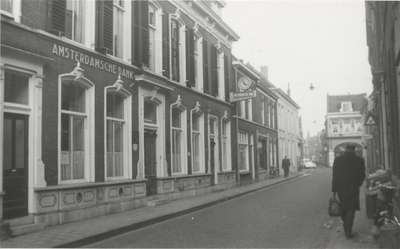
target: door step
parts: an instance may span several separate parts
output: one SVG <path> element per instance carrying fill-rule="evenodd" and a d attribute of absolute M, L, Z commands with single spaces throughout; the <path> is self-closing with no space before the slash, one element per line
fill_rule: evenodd
<path fill-rule="evenodd" d="M 171 202 L 167 199 L 161 198 L 163 199 L 156 199 L 148 201 L 148 206 L 153 207 L 165 204 L 169 202 Z"/>
<path fill-rule="evenodd" d="M 14 237 L 22 235 L 36 232 L 44 230 L 44 224 L 38 223 L 34 223 L 34 218 L 32 215 L 28 215 L 28 216 L 12 219 L 6 221 L 9 223 L 9 233 L 10 237 Z"/>

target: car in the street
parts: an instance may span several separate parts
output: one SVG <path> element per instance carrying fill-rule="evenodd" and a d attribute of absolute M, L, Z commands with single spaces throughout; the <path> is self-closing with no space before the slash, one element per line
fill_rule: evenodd
<path fill-rule="evenodd" d="M 302 159 L 301 162 L 301 166 L 306 169 L 307 169 L 311 168 L 316 169 L 316 164 L 309 159 Z"/>

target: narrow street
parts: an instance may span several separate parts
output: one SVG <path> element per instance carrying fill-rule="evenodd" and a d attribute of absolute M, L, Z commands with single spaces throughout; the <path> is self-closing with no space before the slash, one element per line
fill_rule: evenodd
<path fill-rule="evenodd" d="M 172 248 L 176 247 L 189 248 L 232 248 L 236 247 L 247 248 L 325 248 L 329 241 L 331 230 L 323 226 L 331 219 L 327 214 L 327 200 L 330 193 L 331 169 L 325 168 L 318 168 L 314 170 L 309 170 L 311 174 L 261 190 L 242 197 L 171 220 L 139 230 L 127 233 L 87 246 L 92 248 L 101 247 L 113 248 L 120 247 L 143 248 L 148 247 L 157 248 Z"/>

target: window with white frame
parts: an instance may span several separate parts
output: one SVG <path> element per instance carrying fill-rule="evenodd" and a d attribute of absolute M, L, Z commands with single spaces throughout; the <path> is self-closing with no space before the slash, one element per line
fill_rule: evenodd
<path fill-rule="evenodd" d="M 186 110 L 183 108 L 178 108 L 174 107 L 176 108 L 172 108 L 171 117 L 171 154 L 172 174 L 183 174 L 187 172 L 186 167 L 186 149 L 185 151 L 186 145 L 186 127 L 185 129 L 186 124 L 185 119 L 186 121 Z"/>
<path fill-rule="evenodd" d="M 149 6 L 149 68 L 151 71 L 155 71 L 156 53 L 156 35 L 157 29 L 156 22 L 158 18 L 156 16 L 156 11 L 154 7 L 150 5 Z"/>
<path fill-rule="evenodd" d="M 127 178 L 129 177 L 128 170 L 128 163 L 129 152 L 128 147 L 129 143 L 128 138 L 131 136 L 127 135 L 129 131 L 127 122 L 129 110 L 129 94 L 122 94 L 111 90 L 106 90 L 106 118 L 105 116 L 106 124 L 105 136 L 106 146 L 106 179 L 120 178 L 122 177 Z"/>
<path fill-rule="evenodd" d="M 84 43 L 84 39 L 85 17 L 84 13 L 85 9 L 85 1 L 66 1 L 66 29 L 65 33 L 66 37 L 72 40 L 82 43 Z"/>
<path fill-rule="evenodd" d="M 0 5 L 1 9 L 1 14 L 14 18 L 14 21 L 19 22 L 20 22 L 21 4 L 21 0 L 1 0 L 1 4 Z"/>
<path fill-rule="evenodd" d="M 72 79 L 61 82 L 61 122 L 60 143 L 61 147 L 60 156 L 60 167 L 61 181 L 90 181 L 90 176 L 89 176 L 92 164 L 90 152 L 92 144 L 91 141 L 92 140 L 91 131 L 93 131 L 94 127 L 90 127 L 94 124 L 87 121 L 92 119 L 93 111 L 89 108 L 93 105 L 92 101 L 93 97 L 93 86 L 91 83 L 77 82 Z"/>
<path fill-rule="evenodd" d="M 248 149 L 248 134 L 245 132 L 238 131 L 238 136 L 239 154 L 239 170 L 242 171 L 249 171 Z"/>
<path fill-rule="evenodd" d="M 182 82 L 186 79 L 185 64 L 185 41 L 185 27 L 183 22 L 179 20 L 172 17 L 170 23 L 170 55 L 171 75 L 171 79 L 177 82 Z"/>
<path fill-rule="evenodd" d="M 204 173 L 205 170 L 204 165 L 204 132 L 204 117 L 203 113 L 196 108 L 195 110 L 192 110 L 191 119 L 191 135 L 192 157 L 192 172 L 195 173 Z"/>
<path fill-rule="evenodd" d="M 221 127 L 221 135 L 222 155 L 222 169 L 223 171 L 227 171 L 231 170 L 231 159 L 230 161 L 231 155 L 231 151 L 230 144 L 231 146 L 230 139 L 230 124 L 229 120 L 225 119 L 222 119 L 221 122 L 222 122 Z"/>
<path fill-rule="evenodd" d="M 74 41 L 84 44 L 85 40 L 85 28 L 87 24 L 85 22 L 85 10 L 87 6 L 87 2 L 83 0 L 67 0 L 63 1 L 51 1 L 51 5 L 49 5 L 49 20 L 50 20 L 48 29 L 52 33 L 59 36 L 65 37 Z"/>
<path fill-rule="evenodd" d="M 196 83 L 195 89 L 200 90 L 198 91 L 203 91 L 203 58 L 202 53 L 203 55 L 202 48 L 202 42 L 203 38 L 197 35 L 194 35 L 194 50 L 195 70 L 195 85 Z"/>
<path fill-rule="evenodd" d="M 341 103 L 341 107 L 340 112 L 351 112 L 353 111 L 352 107 L 352 103 L 350 101 L 348 102 L 343 102 Z"/>
<path fill-rule="evenodd" d="M 271 128 L 275 128 L 275 105 L 276 104 L 272 103 L 271 116 Z"/>
<path fill-rule="evenodd" d="M 161 50 L 162 44 L 162 27 L 161 8 L 156 2 L 152 2 L 148 1 L 149 17 L 148 15 L 149 23 L 149 50 L 148 54 L 149 58 L 149 68 L 150 70 L 159 74 L 162 72 L 162 48 Z M 142 4 L 146 3 L 143 0 L 141 3 Z M 144 33 L 140 35 L 145 35 Z"/>
<path fill-rule="evenodd" d="M 261 101 L 261 117 L 262 125 L 265 125 L 266 124 L 265 119 L 265 101 L 264 96 Z"/>
<path fill-rule="evenodd" d="M 124 24 L 123 16 L 125 11 L 124 0 L 115 0 L 113 1 L 114 11 L 114 17 L 113 38 L 113 54 L 114 56 L 119 58 L 123 58 L 123 38 L 124 40 L 123 33 L 123 22 Z"/>
<path fill-rule="evenodd" d="M 224 63 L 224 54 L 223 52 L 219 52 L 217 56 L 218 56 L 217 61 L 218 83 L 219 81 L 218 88 L 219 86 L 218 93 L 218 97 L 221 99 L 225 100 L 225 78 L 224 80 L 225 75 L 224 68 L 225 70 Z"/>
<path fill-rule="evenodd" d="M 266 102 L 266 109 L 267 113 L 266 117 L 267 121 L 266 119 L 266 124 L 269 128 L 270 126 L 271 119 L 270 114 L 270 101 L 269 98 Z"/>

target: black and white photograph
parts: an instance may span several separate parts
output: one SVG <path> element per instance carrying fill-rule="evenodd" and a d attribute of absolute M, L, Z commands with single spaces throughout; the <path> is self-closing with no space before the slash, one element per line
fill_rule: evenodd
<path fill-rule="evenodd" d="M 333 0 L 0 0 L 0 212 L 2 248 L 368 248 L 400 248 L 400 1 Z"/>

